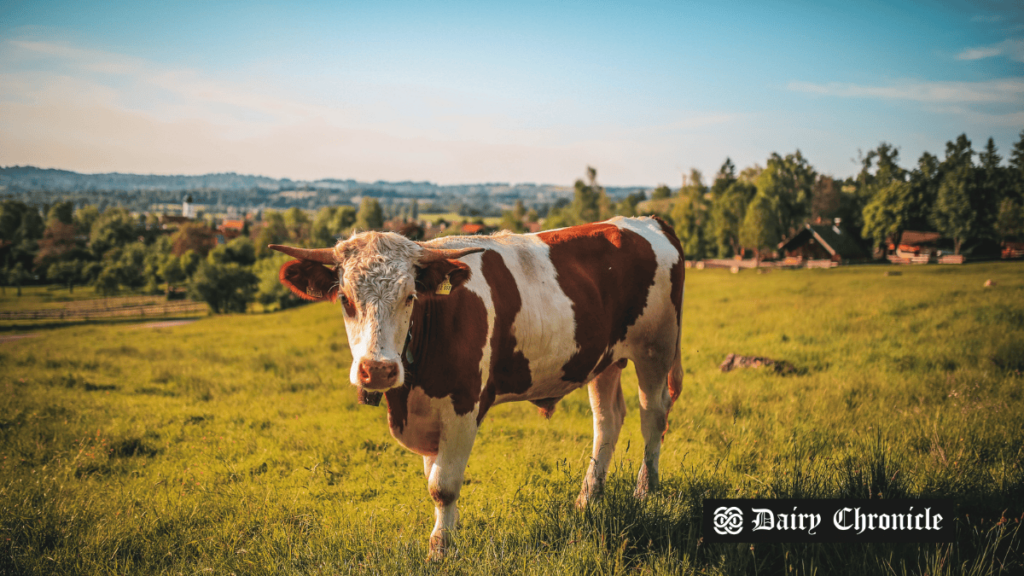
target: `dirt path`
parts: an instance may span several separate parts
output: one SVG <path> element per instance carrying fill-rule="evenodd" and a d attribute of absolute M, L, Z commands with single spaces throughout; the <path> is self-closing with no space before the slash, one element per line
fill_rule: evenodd
<path fill-rule="evenodd" d="M 26 338 L 38 337 L 40 335 L 37 333 L 31 333 L 27 334 L 0 335 L 0 344 L 1 344 Z"/>

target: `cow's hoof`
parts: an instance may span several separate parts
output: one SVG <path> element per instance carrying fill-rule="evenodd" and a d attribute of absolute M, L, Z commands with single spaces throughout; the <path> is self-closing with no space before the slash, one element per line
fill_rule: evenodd
<path fill-rule="evenodd" d="M 446 531 L 431 534 L 427 559 L 428 562 L 440 562 L 444 560 L 449 546 L 449 537 Z"/>

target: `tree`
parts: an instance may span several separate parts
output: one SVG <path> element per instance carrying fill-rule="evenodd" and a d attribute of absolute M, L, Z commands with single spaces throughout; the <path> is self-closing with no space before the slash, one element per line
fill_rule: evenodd
<path fill-rule="evenodd" d="M 101 256 L 111 249 L 124 246 L 138 239 L 139 229 L 137 221 L 125 208 L 109 208 L 101 214 L 91 226 L 89 240 L 89 245 L 95 256 Z"/>
<path fill-rule="evenodd" d="M 521 220 L 515 217 L 515 212 L 511 210 L 508 210 L 503 212 L 501 221 L 498 227 L 503 230 L 508 230 L 517 233 L 522 233 L 526 231 L 526 229 Z"/>
<path fill-rule="evenodd" d="M 995 227 L 997 233 L 1000 239 L 1004 241 L 1013 240 L 1024 238 L 1024 207 L 1013 198 L 1007 197 L 1001 201 L 997 215 Z"/>
<path fill-rule="evenodd" d="M 38 251 L 34 259 L 37 270 L 46 271 L 54 263 L 58 261 L 79 260 L 87 259 L 88 255 L 84 248 L 78 240 L 75 226 L 57 219 L 52 219 L 43 234 L 43 238 L 38 242 Z"/>
<path fill-rule="evenodd" d="M 978 214 L 972 205 L 972 198 L 976 193 L 976 188 L 970 166 L 962 166 L 948 172 L 941 183 L 933 213 L 933 222 L 936 228 L 945 236 L 953 239 L 955 254 L 959 254 L 964 242 L 970 239 L 979 232 L 977 228 Z"/>
<path fill-rule="evenodd" d="M 78 234 L 88 237 L 91 233 L 92 226 L 98 219 L 100 214 L 99 209 L 95 206 L 86 206 L 77 210 L 74 215 L 74 221 Z"/>
<path fill-rule="evenodd" d="M 290 243 L 302 246 L 308 242 L 311 223 L 306 213 L 302 210 L 296 207 L 292 207 L 284 212 L 283 217 L 284 223 L 287 230 Z"/>
<path fill-rule="evenodd" d="M 262 214 L 262 222 L 256 237 L 256 252 L 258 258 L 263 258 L 271 256 L 276 253 L 266 247 L 271 244 L 282 244 L 287 242 L 288 238 L 288 232 L 282 213 L 268 210 Z"/>
<path fill-rule="evenodd" d="M 826 221 L 830 221 L 839 215 L 842 205 L 842 201 L 840 188 L 833 178 L 829 176 L 819 175 L 812 186 L 811 213 L 811 218 L 816 221 L 820 219 Z"/>
<path fill-rule="evenodd" d="M 279 271 L 282 266 L 292 259 L 284 254 L 278 254 L 269 258 L 259 260 L 253 267 L 253 272 L 259 280 L 255 295 L 255 300 L 265 307 L 277 305 L 280 310 L 300 305 L 304 302 L 293 295 L 290 290 L 279 280 Z"/>
<path fill-rule="evenodd" d="M 180 285 L 188 279 L 185 269 L 182 265 L 182 260 L 184 257 L 178 257 L 172 254 L 166 254 L 158 269 L 158 273 L 165 283 L 165 292 L 168 296 L 173 291 L 175 286 Z"/>
<path fill-rule="evenodd" d="M 757 188 L 753 184 L 740 180 L 735 180 L 730 186 L 720 193 L 712 205 L 710 214 L 712 234 L 711 241 L 720 259 L 739 254 L 742 246 L 740 239 L 740 231 L 747 209 L 757 192 Z"/>
<path fill-rule="evenodd" d="M 637 216 L 637 204 L 646 200 L 646 195 L 644 191 L 640 191 L 628 195 L 616 205 L 615 210 L 617 214 L 629 217 Z"/>
<path fill-rule="evenodd" d="M 523 202 L 521 199 L 517 199 L 514 205 L 512 212 L 512 216 L 516 221 L 522 222 L 526 214 L 526 210 Z"/>
<path fill-rule="evenodd" d="M 767 165 L 758 178 L 757 183 L 758 193 L 771 201 L 774 215 L 777 219 L 775 229 L 779 235 L 788 235 L 802 225 L 810 213 L 811 190 L 817 174 L 798 149 L 796 152 L 783 157 L 774 152 L 770 157 Z"/>
<path fill-rule="evenodd" d="M 69 293 L 73 293 L 74 284 L 81 280 L 82 262 L 75 260 L 68 261 L 56 261 L 49 266 L 46 272 L 47 277 L 54 281 L 60 282 L 68 287 Z"/>
<path fill-rule="evenodd" d="M 311 247 L 332 247 L 345 232 L 352 227 L 356 219 L 355 209 L 349 206 L 324 207 L 317 214 L 312 223 L 309 243 Z"/>
<path fill-rule="evenodd" d="M 240 236 L 223 245 L 218 245 L 208 254 L 207 258 L 211 263 L 218 264 L 236 263 L 242 266 L 252 266 L 256 261 L 255 244 L 248 238 Z"/>
<path fill-rule="evenodd" d="M 892 181 L 875 194 L 864 209 L 864 224 L 863 233 L 866 238 L 872 239 L 876 249 L 890 242 L 898 242 L 901 234 L 905 230 L 911 214 L 915 208 L 912 184 L 898 181 Z"/>
<path fill-rule="evenodd" d="M 692 169 L 687 185 L 681 188 L 671 212 L 671 216 L 676 234 L 682 244 L 685 254 L 695 259 L 700 259 L 707 256 L 707 244 L 708 204 L 705 197 L 707 190 L 702 181 L 702 176 L 699 170 Z"/>
<path fill-rule="evenodd" d="M 205 301 L 214 313 L 245 312 L 248 303 L 252 301 L 259 279 L 250 270 L 235 263 L 221 264 L 216 264 L 207 260 L 201 263 L 189 286 L 189 294 L 194 299 Z"/>
<path fill-rule="evenodd" d="M 1008 182 L 1007 189 L 1007 195 L 1011 197 L 1017 204 L 1024 204 L 1024 130 L 1021 131 L 1018 141 L 1013 146 L 1008 159 L 1007 178 Z"/>
<path fill-rule="evenodd" d="M 37 249 L 37 241 L 42 237 L 44 229 L 43 221 L 37 209 L 23 202 L 12 200 L 0 201 L 0 249 L 3 249 L 3 266 L 9 270 L 13 270 L 15 263 L 20 263 L 25 271 L 32 267 L 34 256 Z"/>
<path fill-rule="evenodd" d="M 670 188 L 666 185 L 662 184 L 657 187 L 651 194 L 651 200 L 660 200 L 669 198 L 671 196 L 671 192 Z"/>
<path fill-rule="evenodd" d="M 597 185 L 595 168 L 587 166 L 587 182 L 578 179 L 574 184 L 574 199 L 567 209 L 567 219 L 570 221 L 568 225 L 580 224 L 598 221 L 601 217 L 602 196 L 607 201 L 604 189 Z"/>
<path fill-rule="evenodd" d="M 993 236 L 999 208 L 997 197 L 998 192 L 985 186 L 985 166 L 976 168 L 973 164 L 972 142 L 962 133 L 955 141 L 947 142 L 946 157 L 940 165 L 942 176 L 932 213 L 932 222 L 938 231 L 953 239 L 955 252 L 959 254 L 964 243 Z M 998 158 L 992 146 L 987 159 L 991 165 L 993 157 Z"/>
<path fill-rule="evenodd" d="M 49 228 L 54 222 L 59 222 L 68 225 L 74 224 L 74 203 L 70 201 L 61 201 L 53 204 L 47 212 L 46 224 Z"/>
<path fill-rule="evenodd" d="M 217 242 L 215 234 L 209 227 L 197 222 L 183 224 L 172 237 L 172 251 L 176 256 L 180 256 L 189 251 L 194 252 L 204 258 L 215 246 Z"/>
<path fill-rule="evenodd" d="M 762 256 L 765 252 L 774 248 L 780 240 L 778 225 L 779 219 L 776 213 L 773 199 L 759 192 L 753 199 L 747 209 L 740 230 L 740 243 L 743 247 L 753 250 L 755 254 L 755 263 L 759 266 Z"/>
<path fill-rule="evenodd" d="M 356 216 L 354 228 L 361 231 L 374 230 L 382 229 L 384 220 L 383 216 L 383 212 L 379 202 L 376 198 L 368 197 L 364 197 L 361 202 L 359 210 Z"/>

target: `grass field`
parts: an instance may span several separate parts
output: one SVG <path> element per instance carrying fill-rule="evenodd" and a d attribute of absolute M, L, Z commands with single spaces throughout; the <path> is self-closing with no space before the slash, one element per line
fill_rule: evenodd
<path fill-rule="evenodd" d="M 86 325 L 45 331 L 38 337 L 0 345 L 0 574 L 561 574 L 1019 574 L 1024 572 L 1024 470 L 1024 267 L 1019 262 L 906 268 L 890 278 L 875 266 L 733 275 L 721 270 L 688 271 L 684 318 L 682 397 L 673 409 L 661 461 L 663 491 L 641 502 L 632 499 L 633 480 L 642 452 L 634 373 L 623 373 L 628 413 L 606 497 L 584 513 L 572 508 L 590 451 L 591 421 L 585 390 L 571 394 L 546 421 L 527 403 L 492 408 L 479 433 L 460 501 L 462 525 L 455 552 L 439 567 L 424 562 L 433 513 L 419 458 L 398 446 L 388 433 L 385 409 L 359 406 L 346 377 L 350 359 L 339 311 L 322 304 L 276 314 L 212 317 L 171 329 L 139 330 L 127 325 Z M 957 506 L 957 541 L 953 544 L 710 545 L 700 540 L 700 506 L 705 497 L 930 497 L 951 499 Z M 729 352 L 789 360 L 801 371 L 792 377 L 750 370 L 721 373 L 716 367 Z"/>

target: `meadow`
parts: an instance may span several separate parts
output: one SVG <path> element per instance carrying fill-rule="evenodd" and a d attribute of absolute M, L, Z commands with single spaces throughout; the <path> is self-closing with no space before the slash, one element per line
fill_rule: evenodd
<path fill-rule="evenodd" d="M 277 313 L 209 317 L 175 328 L 144 329 L 128 324 L 85 324 L 41 330 L 36 337 L 0 343 L 0 574 L 959 574 L 1024 574 L 1024 393 L 1024 264 L 1020 263 L 985 264 L 896 268 L 871 266 L 766 273 L 689 270 L 684 304 L 683 393 L 672 411 L 661 461 L 663 490 L 640 502 L 631 495 L 642 451 L 635 377 L 631 366 L 622 377 L 629 409 L 605 498 L 584 512 L 572 507 L 590 454 L 591 418 L 585 389 L 566 397 L 548 421 L 530 404 L 497 405 L 486 417 L 470 460 L 460 502 L 461 526 L 454 553 L 439 566 L 424 562 L 434 514 L 418 457 L 398 446 L 388 433 L 385 408 L 358 405 L 346 375 L 351 360 L 339 311 L 323 303 Z M 825 498 L 945 498 L 957 506 L 954 544 L 707 544 L 700 533 L 701 501 L 708 497 Z M 728 353 L 766 356 L 791 362 L 798 373 L 784 376 L 768 370 L 718 371 Z"/>

